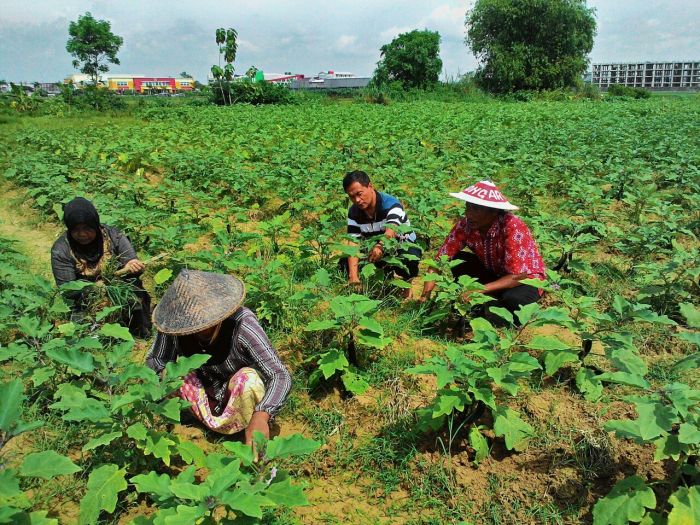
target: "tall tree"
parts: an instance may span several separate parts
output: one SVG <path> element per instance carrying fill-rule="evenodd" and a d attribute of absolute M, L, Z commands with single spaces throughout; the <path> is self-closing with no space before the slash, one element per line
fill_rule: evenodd
<path fill-rule="evenodd" d="M 212 66 L 211 71 L 214 78 L 218 80 L 219 86 L 221 92 L 223 104 L 231 104 L 231 97 L 229 87 L 227 83 L 227 90 L 229 93 L 229 99 L 227 103 L 222 81 L 225 80 L 229 83 L 233 79 L 234 73 L 234 68 L 233 63 L 236 57 L 238 45 L 237 40 L 238 35 L 236 30 L 232 28 L 225 29 L 220 27 L 215 33 L 216 42 L 219 47 L 219 64 Z M 221 65 L 221 58 L 223 57 L 226 64 L 222 69 Z"/>
<path fill-rule="evenodd" d="M 124 39 L 112 33 L 110 22 L 102 20 L 96 20 L 89 11 L 83 15 L 79 16 L 78 20 L 70 23 L 69 28 L 70 37 L 67 42 L 66 49 L 74 57 L 73 66 L 91 77 L 92 84 L 96 86 L 100 75 L 109 71 L 108 63 L 121 64 L 116 55 Z"/>
<path fill-rule="evenodd" d="M 595 10 L 586 6 L 586 0 L 477 0 L 472 10 L 467 12 L 466 21 L 467 33 L 466 42 L 481 64 L 475 76 L 480 85 L 492 92 L 503 93 L 521 90 L 536 90 L 561 88 L 575 85 L 586 70 L 596 31 Z"/>
<path fill-rule="evenodd" d="M 424 88 L 436 83 L 442 68 L 442 61 L 439 56 L 440 44 L 440 36 L 438 32 L 426 30 L 414 30 L 410 32 L 401 34 L 380 48 L 381 56 L 374 74 L 373 82 L 380 85 L 393 81 L 400 81 L 404 87 L 409 88 L 413 87 Z"/>

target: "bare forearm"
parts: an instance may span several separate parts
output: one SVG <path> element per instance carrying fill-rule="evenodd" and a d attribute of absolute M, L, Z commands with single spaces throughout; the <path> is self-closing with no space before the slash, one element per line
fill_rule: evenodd
<path fill-rule="evenodd" d="M 484 287 L 483 293 L 489 294 L 508 289 L 513 288 L 522 284 L 520 281 L 528 276 L 525 274 L 507 274 L 492 282 L 485 284 Z"/>
<path fill-rule="evenodd" d="M 359 279 L 358 269 L 359 265 L 359 258 L 350 256 L 348 259 L 348 277 L 351 282 L 358 281 Z"/>

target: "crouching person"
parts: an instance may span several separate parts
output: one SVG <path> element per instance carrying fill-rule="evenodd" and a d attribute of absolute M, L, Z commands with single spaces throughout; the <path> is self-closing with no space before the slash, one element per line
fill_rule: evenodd
<path fill-rule="evenodd" d="M 63 208 L 66 232 L 55 241 L 51 251 L 52 270 L 57 286 L 76 280 L 84 280 L 94 282 L 101 282 L 103 278 L 103 270 L 110 264 L 115 264 L 118 269 L 114 276 L 119 275 L 121 279 L 131 284 L 138 303 L 130 305 L 122 313 L 133 335 L 146 338 L 151 334 L 151 298 L 144 288 L 140 276 L 145 269 L 144 263 L 139 260 L 129 239 L 119 229 L 101 223 L 99 215 L 91 201 L 78 196 L 66 204 Z M 73 300 L 72 309 L 72 319 L 83 318 L 86 307 L 86 299 L 82 292 L 73 292 L 68 296 Z"/>
<path fill-rule="evenodd" d="M 416 243 L 416 233 L 410 232 L 401 234 L 397 231 L 399 227 L 410 227 L 410 222 L 401 203 L 393 196 L 377 191 L 373 186 L 367 174 L 362 171 L 354 171 L 346 174 L 343 180 L 343 188 L 352 203 L 348 211 L 347 226 L 347 234 L 358 240 L 377 239 L 367 257 L 367 261 L 387 272 L 395 274 L 409 282 L 418 275 L 419 267 L 419 260 L 422 255 L 420 248 L 412 243 Z M 350 284 L 360 284 L 358 257 L 346 257 L 339 261 L 340 270 L 347 275 Z M 401 266 L 388 264 L 384 259 L 385 254 L 383 241 L 388 238 L 395 238 L 404 245 L 397 251 L 396 256 L 401 262 Z M 411 289 L 406 288 L 405 297 L 410 298 Z"/>
<path fill-rule="evenodd" d="M 271 419 L 277 414 L 287 397 L 291 386 L 291 377 L 252 311 L 242 306 L 245 293 L 244 284 L 234 276 L 183 269 L 164 295 L 154 311 L 153 322 L 158 332 L 147 358 L 147 365 L 159 374 L 164 370 L 167 362 L 174 361 L 180 356 L 190 356 L 194 354 L 209 354 L 209 360 L 198 369 L 188 374 L 179 392 L 180 397 L 190 402 L 193 415 L 207 428 L 222 434 L 232 434 L 245 430 L 245 443 L 252 444 L 253 432 L 259 431 L 268 439 Z"/>
<path fill-rule="evenodd" d="M 519 208 L 506 199 L 492 181 L 485 180 L 468 187 L 459 193 L 450 193 L 450 195 L 465 202 L 465 214 L 454 226 L 437 253 L 437 260 L 442 256 L 463 261 L 451 269 L 455 279 L 463 275 L 471 276 L 484 286 L 484 293 L 495 299 L 485 306 L 500 306 L 514 312 L 524 305 L 539 301 L 542 296 L 542 290 L 521 282 L 525 278 L 545 280 L 545 266 L 531 232 L 524 222 L 511 212 Z M 426 280 L 421 298 L 423 302 L 429 297 L 436 283 Z M 471 252 L 463 252 L 466 247 Z"/>

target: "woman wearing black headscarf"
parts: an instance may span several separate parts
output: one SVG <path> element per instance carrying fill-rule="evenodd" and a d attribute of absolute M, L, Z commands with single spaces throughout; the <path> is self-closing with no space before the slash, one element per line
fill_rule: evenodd
<path fill-rule="evenodd" d="M 141 307 L 131 312 L 129 323 L 130 330 L 137 335 L 147 336 L 150 332 L 151 323 L 150 316 L 150 298 L 138 276 L 145 270 L 145 265 L 137 258 L 136 253 L 128 238 L 118 229 L 101 223 L 96 209 L 90 201 L 81 197 L 77 197 L 64 205 L 64 221 L 67 231 L 57 239 L 52 248 L 51 256 L 52 270 L 57 286 L 76 280 L 99 281 L 103 269 L 110 259 L 116 259 L 121 276 L 133 284 Z M 82 309 L 82 296 L 77 296 L 75 303 L 76 310 Z"/>

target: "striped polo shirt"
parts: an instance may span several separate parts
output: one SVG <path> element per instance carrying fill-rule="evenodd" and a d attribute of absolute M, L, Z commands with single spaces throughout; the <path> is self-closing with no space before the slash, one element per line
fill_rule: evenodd
<path fill-rule="evenodd" d="M 365 239 L 385 233 L 387 225 L 406 226 L 410 226 L 410 222 L 402 205 L 396 197 L 380 192 L 376 191 L 376 203 L 374 217 L 368 217 L 366 213 L 354 204 L 349 208 L 347 232 L 350 236 Z M 400 241 L 406 241 L 415 242 L 416 238 L 415 231 L 399 236 Z"/>

